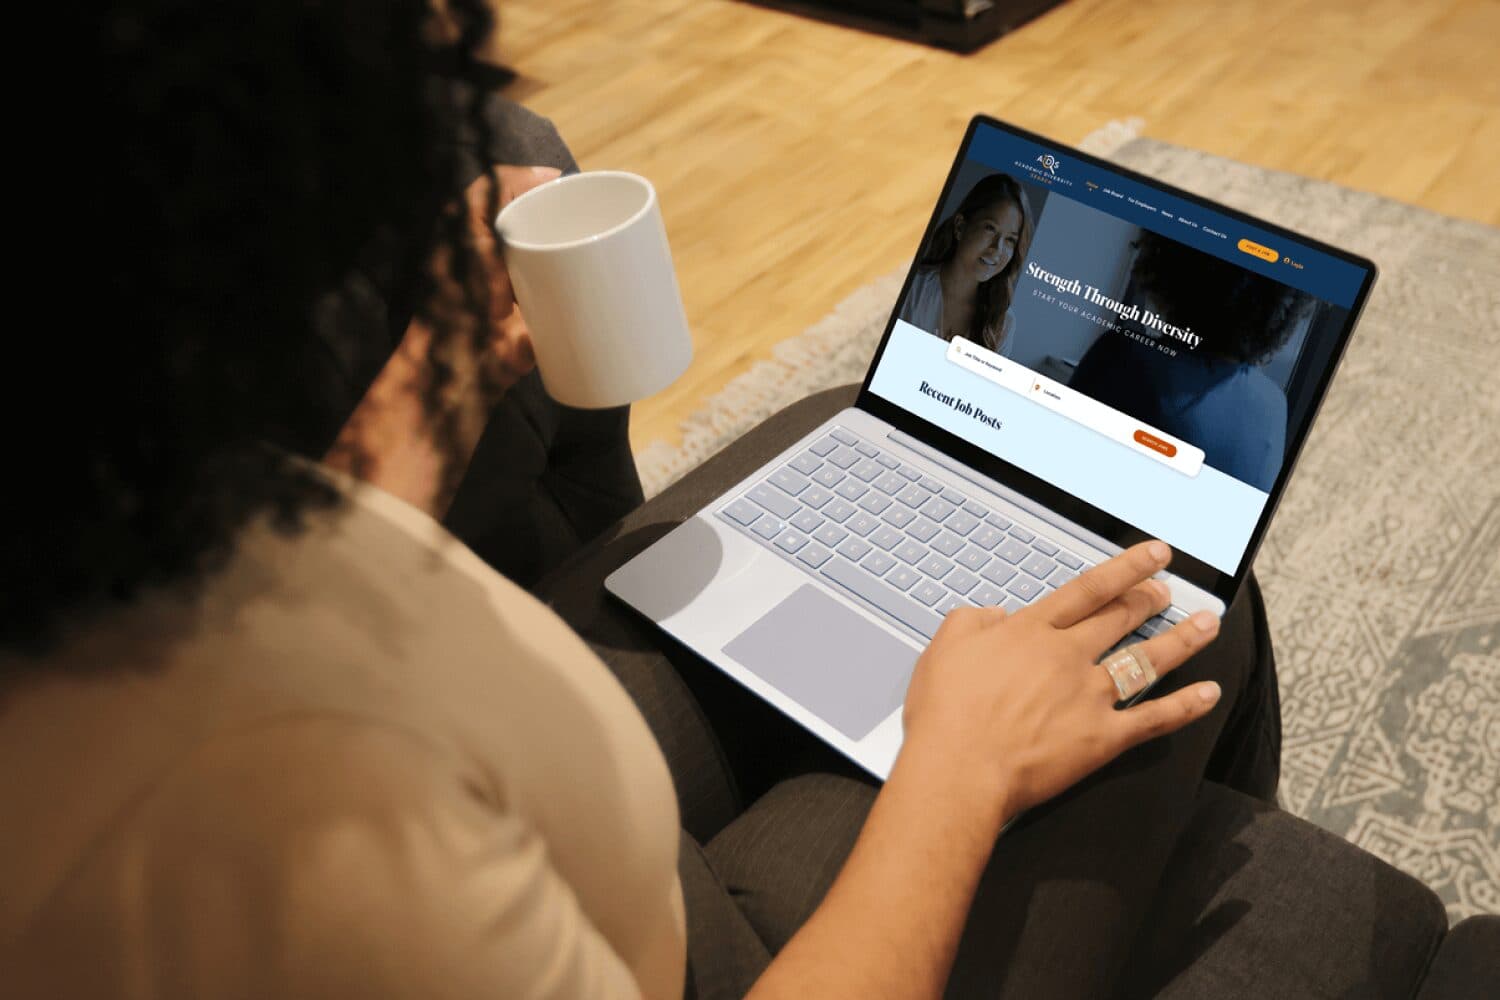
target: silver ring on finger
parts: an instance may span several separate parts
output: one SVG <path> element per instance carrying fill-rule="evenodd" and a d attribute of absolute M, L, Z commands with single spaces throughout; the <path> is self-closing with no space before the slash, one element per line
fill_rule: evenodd
<path fill-rule="evenodd" d="M 1141 644 L 1137 643 L 1119 649 L 1107 656 L 1101 664 L 1115 685 L 1121 702 L 1133 698 L 1152 685 L 1158 679 L 1158 674 Z"/>

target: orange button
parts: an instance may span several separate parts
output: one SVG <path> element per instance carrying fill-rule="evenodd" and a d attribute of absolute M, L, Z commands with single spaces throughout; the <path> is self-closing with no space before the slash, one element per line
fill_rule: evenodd
<path fill-rule="evenodd" d="M 1272 249 L 1247 239 L 1241 239 L 1237 245 L 1239 250 L 1275 264 L 1279 259 L 1280 255 Z"/>
<path fill-rule="evenodd" d="M 1178 450 L 1176 446 L 1153 435 L 1143 430 L 1134 431 L 1133 437 L 1136 442 L 1167 457 L 1174 457 Z"/>

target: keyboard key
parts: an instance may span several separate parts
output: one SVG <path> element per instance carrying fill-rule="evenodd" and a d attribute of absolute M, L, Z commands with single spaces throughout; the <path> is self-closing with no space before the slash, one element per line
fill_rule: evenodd
<path fill-rule="evenodd" d="M 1033 552 L 1020 563 L 1021 568 L 1039 580 L 1044 580 L 1058 567 L 1055 562 L 1037 553 Z"/>
<path fill-rule="evenodd" d="M 839 545 L 845 538 L 849 537 L 849 532 L 835 524 L 825 523 L 813 532 L 813 537 L 822 544 L 831 548 Z"/>
<path fill-rule="evenodd" d="M 752 532 L 767 540 L 773 539 L 779 535 L 785 527 L 785 523 L 777 518 L 766 516 L 757 521 L 751 528 Z"/>
<path fill-rule="evenodd" d="M 824 516 L 838 523 L 844 523 L 857 509 L 848 502 L 840 498 L 836 498 L 820 510 Z"/>
<path fill-rule="evenodd" d="M 904 540 L 901 533 L 887 525 L 882 525 L 867 537 L 871 544 L 884 551 L 889 551 Z"/>
<path fill-rule="evenodd" d="M 894 470 L 899 468 L 900 464 L 899 460 L 888 454 L 882 453 L 874 457 L 878 462 L 887 468 Z"/>
<path fill-rule="evenodd" d="M 977 518 L 963 510 L 957 510 L 946 522 L 946 527 L 957 534 L 965 536 L 981 523 Z"/>
<path fill-rule="evenodd" d="M 1019 563 L 1030 554 L 1029 548 L 1021 542 L 1013 538 L 1007 538 L 995 551 L 996 555 L 1013 565 Z"/>
<path fill-rule="evenodd" d="M 808 543 L 797 555 L 798 560 L 814 568 L 822 566 L 826 561 L 832 557 L 832 553 L 816 543 Z"/>
<path fill-rule="evenodd" d="M 1000 605 L 1007 613 L 1014 613 L 1022 609 L 1026 606 L 1025 602 L 1016 597 L 1006 595 Z"/>
<path fill-rule="evenodd" d="M 895 559 L 886 553 L 877 550 L 870 553 L 861 564 L 864 569 L 877 576 L 882 576 L 897 564 Z"/>
<path fill-rule="evenodd" d="M 875 488 L 888 495 L 897 495 L 907 484 L 905 480 L 894 472 L 888 471 L 873 481 Z"/>
<path fill-rule="evenodd" d="M 966 596 L 979 582 L 979 578 L 967 570 L 958 567 L 945 577 L 937 577 L 943 580 L 944 585 L 956 593 Z"/>
<path fill-rule="evenodd" d="M 951 488 L 944 488 L 942 492 L 943 499 L 956 506 L 962 506 L 967 498 L 962 494 Z"/>
<path fill-rule="evenodd" d="M 964 509 L 973 516 L 982 520 L 988 516 L 990 512 L 987 508 L 971 499 L 966 501 L 963 505 Z"/>
<path fill-rule="evenodd" d="M 972 545 L 967 545 L 955 558 L 956 562 L 972 571 L 978 571 L 984 566 L 991 561 L 990 556 L 981 549 Z"/>
<path fill-rule="evenodd" d="M 1137 628 L 1137 633 L 1149 638 L 1167 631 L 1173 627 L 1171 623 L 1161 616 L 1155 616 L 1147 621 Z"/>
<path fill-rule="evenodd" d="M 898 504 L 892 504 L 882 515 L 882 519 L 899 528 L 903 528 L 917 517 L 907 508 Z"/>
<path fill-rule="evenodd" d="M 806 534 L 811 534 L 818 530 L 824 523 L 823 518 L 813 511 L 808 509 L 803 509 L 790 519 L 790 523 L 796 528 Z"/>
<path fill-rule="evenodd" d="M 882 474 L 882 467 L 868 458 L 855 465 L 849 470 L 850 474 L 867 483 L 871 482 L 878 476 Z"/>
<path fill-rule="evenodd" d="M 919 481 L 919 485 L 924 489 L 932 493 L 937 494 L 941 493 L 943 486 L 941 482 L 929 476 L 923 476 Z"/>
<path fill-rule="evenodd" d="M 920 479 L 922 474 L 918 469 L 908 465 L 902 465 L 896 471 L 905 478 L 911 481 L 916 481 Z"/>
<path fill-rule="evenodd" d="M 908 564 L 915 564 L 928 555 L 927 550 L 921 545 L 910 539 L 904 539 L 892 549 L 893 554 Z"/>
<path fill-rule="evenodd" d="M 859 560 L 872 551 L 871 546 L 866 542 L 856 537 L 851 536 L 838 546 L 838 552 L 852 560 Z"/>
<path fill-rule="evenodd" d="M 1034 540 L 1035 535 L 1019 525 L 1012 525 L 1007 531 L 1012 537 L 1029 544 Z"/>
<path fill-rule="evenodd" d="M 869 458 L 874 458 L 880 454 L 879 450 L 873 446 L 861 441 L 855 443 L 854 448 L 861 454 Z"/>
<path fill-rule="evenodd" d="M 796 496 L 811 485 L 808 479 L 789 467 L 784 467 L 769 475 L 768 480 L 782 490 L 792 496 Z"/>
<path fill-rule="evenodd" d="M 777 536 L 774 545 L 790 553 L 794 553 L 807 544 L 808 539 L 798 531 L 787 529 Z"/>
<path fill-rule="evenodd" d="M 936 524 L 924 518 L 919 518 L 907 528 L 907 533 L 925 543 L 930 542 L 940 529 Z"/>
<path fill-rule="evenodd" d="M 810 449 L 817 457 L 823 457 L 827 455 L 837 448 L 838 444 L 831 436 L 825 436 L 818 441 L 810 445 Z"/>
<path fill-rule="evenodd" d="M 961 599 L 956 595 L 950 594 L 938 602 L 933 610 L 937 613 L 945 616 L 951 611 L 957 608 L 969 606 L 967 602 Z"/>
<path fill-rule="evenodd" d="M 846 478 L 846 474 L 832 465 L 826 465 L 811 476 L 813 481 L 830 490 L 835 487 Z"/>
<path fill-rule="evenodd" d="M 917 508 L 931 497 L 914 484 L 909 484 L 896 494 L 896 498 L 911 508 Z"/>
<path fill-rule="evenodd" d="M 1188 616 L 1187 612 L 1175 606 L 1171 606 L 1161 613 L 1161 617 L 1165 619 L 1170 623 L 1175 624 L 1185 620 Z"/>
<path fill-rule="evenodd" d="M 752 500 L 778 517 L 784 519 L 788 518 L 797 512 L 799 506 L 796 501 L 761 482 L 752 488 L 747 495 Z"/>
<path fill-rule="evenodd" d="M 929 580 L 924 580 L 910 591 L 911 596 L 920 603 L 929 607 L 934 605 L 939 600 L 946 595 L 947 591 L 939 585 Z"/>
<path fill-rule="evenodd" d="M 968 538 L 970 542 L 979 546 L 987 551 L 991 551 L 1005 536 L 1003 532 L 993 526 L 984 524 Z"/>
<path fill-rule="evenodd" d="M 951 557 L 955 555 L 965 546 L 962 539 L 948 532 L 943 532 L 940 536 L 930 542 L 931 546 L 944 555 Z"/>
<path fill-rule="evenodd" d="M 820 509 L 833 498 L 833 494 L 820 485 L 813 485 L 799 496 L 800 501 L 806 505 L 815 509 Z"/>
<path fill-rule="evenodd" d="M 941 581 L 954 567 L 953 563 L 934 553 L 928 553 L 915 564 L 925 575 Z"/>
<path fill-rule="evenodd" d="M 1065 566 L 1077 572 L 1082 566 L 1083 560 L 1077 556 L 1065 550 L 1061 550 L 1056 555 L 1056 559 Z"/>
<path fill-rule="evenodd" d="M 869 491 L 869 487 L 855 479 L 847 478 L 835 488 L 835 492 L 846 499 L 853 501 L 858 499 Z"/>
<path fill-rule="evenodd" d="M 1005 597 L 1004 593 L 997 588 L 987 584 L 982 584 L 967 595 L 968 599 L 981 606 L 997 606 Z"/>
<path fill-rule="evenodd" d="M 860 571 L 852 564 L 841 559 L 832 559 L 823 566 L 822 572 L 829 578 L 923 636 L 931 638 L 940 626 L 942 618 L 879 581 Z"/>
<path fill-rule="evenodd" d="M 933 498 L 923 505 L 920 512 L 935 521 L 942 522 L 955 512 L 956 508 L 951 504 L 940 498 Z"/>
<path fill-rule="evenodd" d="M 832 437 L 846 445 L 853 445 L 857 443 L 859 439 L 851 433 L 841 428 L 834 428 L 829 431 Z"/>
<path fill-rule="evenodd" d="M 747 526 L 753 523 L 761 514 L 761 510 L 743 497 L 735 501 L 724 509 L 724 513 L 739 523 Z"/>
<path fill-rule="evenodd" d="M 1025 602 L 1029 602 L 1041 594 L 1044 584 L 1024 574 L 1018 574 L 1005 588 L 1007 592 Z"/>
<path fill-rule="evenodd" d="M 1077 572 L 1065 566 L 1059 566 L 1045 581 L 1055 588 L 1060 587 L 1064 585 L 1077 577 Z"/>
<path fill-rule="evenodd" d="M 987 523 L 1003 531 L 1011 527 L 1012 523 L 1010 520 L 995 513 L 990 513 L 985 519 Z"/>
<path fill-rule="evenodd" d="M 840 447 L 827 456 L 827 461 L 841 469 L 848 469 L 860 460 L 860 456 L 850 448 Z"/>
<path fill-rule="evenodd" d="M 902 591 L 907 590 L 923 578 L 918 572 L 904 565 L 898 565 L 883 577 L 886 582 Z"/>
<path fill-rule="evenodd" d="M 1032 543 L 1033 548 L 1048 556 L 1054 556 L 1059 552 L 1059 547 L 1048 540 L 1044 538 L 1038 538 Z"/>
<path fill-rule="evenodd" d="M 863 537 L 868 536 L 879 524 L 875 517 L 866 512 L 862 512 L 857 514 L 844 523 L 844 526 L 854 534 Z"/>
<path fill-rule="evenodd" d="M 978 572 L 978 574 L 998 587 L 1002 587 L 1006 584 L 1017 574 L 1017 570 L 1013 567 L 1001 560 L 994 560 Z"/>
<path fill-rule="evenodd" d="M 819 457 L 809 451 L 803 453 L 795 458 L 789 463 L 791 467 L 805 475 L 810 475 L 824 464 Z"/>
<path fill-rule="evenodd" d="M 879 514 L 894 504 L 890 498 L 878 492 L 871 491 L 860 500 L 858 505 L 871 513 Z"/>

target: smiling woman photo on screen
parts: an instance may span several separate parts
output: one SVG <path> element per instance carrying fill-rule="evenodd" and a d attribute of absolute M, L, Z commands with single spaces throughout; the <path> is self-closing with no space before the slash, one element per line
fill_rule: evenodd
<path fill-rule="evenodd" d="M 999 353 L 1013 333 L 1015 322 L 1009 311 L 1019 275 L 1032 239 L 1033 221 L 1024 191 L 1012 176 L 995 173 L 976 182 L 956 209 L 937 229 L 920 261 L 899 318 L 947 341 L 959 336 Z"/>

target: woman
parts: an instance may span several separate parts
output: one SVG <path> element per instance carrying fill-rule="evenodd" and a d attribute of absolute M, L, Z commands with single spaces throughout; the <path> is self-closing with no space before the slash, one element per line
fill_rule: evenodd
<path fill-rule="evenodd" d="M 934 233 L 914 275 L 900 318 L 947 341 L 961 336 L 998 353 L 1002 351 L 1014 330 L 1014 317 L 1009 313 L 1017 281 L 1031 242 L 1033 224 L 1024 191 L 1012 176 L 994 173 L 976 182 L 951 216 Z"/>
<path fill-rule="evenodd" d="M 488 568 L 437 526 L 493 399 L 531 365 L 526 334 L 483 219 L 550 172 L 503 168 L 450 200 L 465 137 L 486 127 L 473 106 L 433 98 L 485 37 L 486 7 L 452 0 L 435 16 L 423 2 L 265 5 L 214 22 L 168 1 L 117 5 L 101 16 L 90 55 L 130 84 L 101 93 L 98 111 L 110 132 L 116 252 L 95 265 L 101 292 L 71 305 L 77 328 L 108 331 L 80 358 L 76 341 L 42 340 L 54 356 L 30 370 L 55 401 L 83 398 L 108 418 L 82 439 L 38 422 L 11 461 L 30 475 L 0 572 L 0 801 L 7 847 L 0 858 L 0 975 L 10 996 L 677 997 L 687 976 L 684 936 L 710 950 L 694 952 L 693 989 L 744 991 L 714 951 L 708 910 L 683 907 L 673 775 L 625 688 L 557 615 Z M 774 960 L 745 968 L 755 996 L 934 996 L 943 988 L 976 886 L 1000 829 L 1135 744 L 1199 723 L 1158 747 L 1178 783 L 1195 783 L 1249 671 L 1218 661 L 1226 684 L 1168 678 L 1169 693 L 1122 712 L 1099 654 L 1164 605 L 1165 545 L 1142 543 L 1018 615 L 978 608 L 951 615 L 919 663 L 906 701 L 906 744 L 835 884 Z M 331 332 L 357 330 L 360 276 L 372 253 L 418 225 L 431 236 L 393 257 L 424 260 L 417 315 L 320 470 L 262 444 L 324 414 L 319 380 Z M 1089 831 L 1100 803 L 1119 834 L 1151 806 L 1158 829 L 1172 806 L 1139 800 L 1127 775 L 1081 788 L 1026 829 Z M 1213 641 L 1220 623 L 1200 614 L 1144 645 L 1165 674 Z M 1174 835 L 1132 838 L 1131 879 L 1166 861 Z M 1024 972 L 1039 961 L 1066 978 L 1075 968 L 1023 946 L 1005 964 Z M 1120 928 L 1085 908 L 1080 918 L 1105 942 Z M 1125 892 L 1132 921 L 1150 900 L 1146 885 Z M 1033 885 L 1032 917 L 1064 903 Z M 1026 830 L 1006 840 L 1025 857 Z"/>

